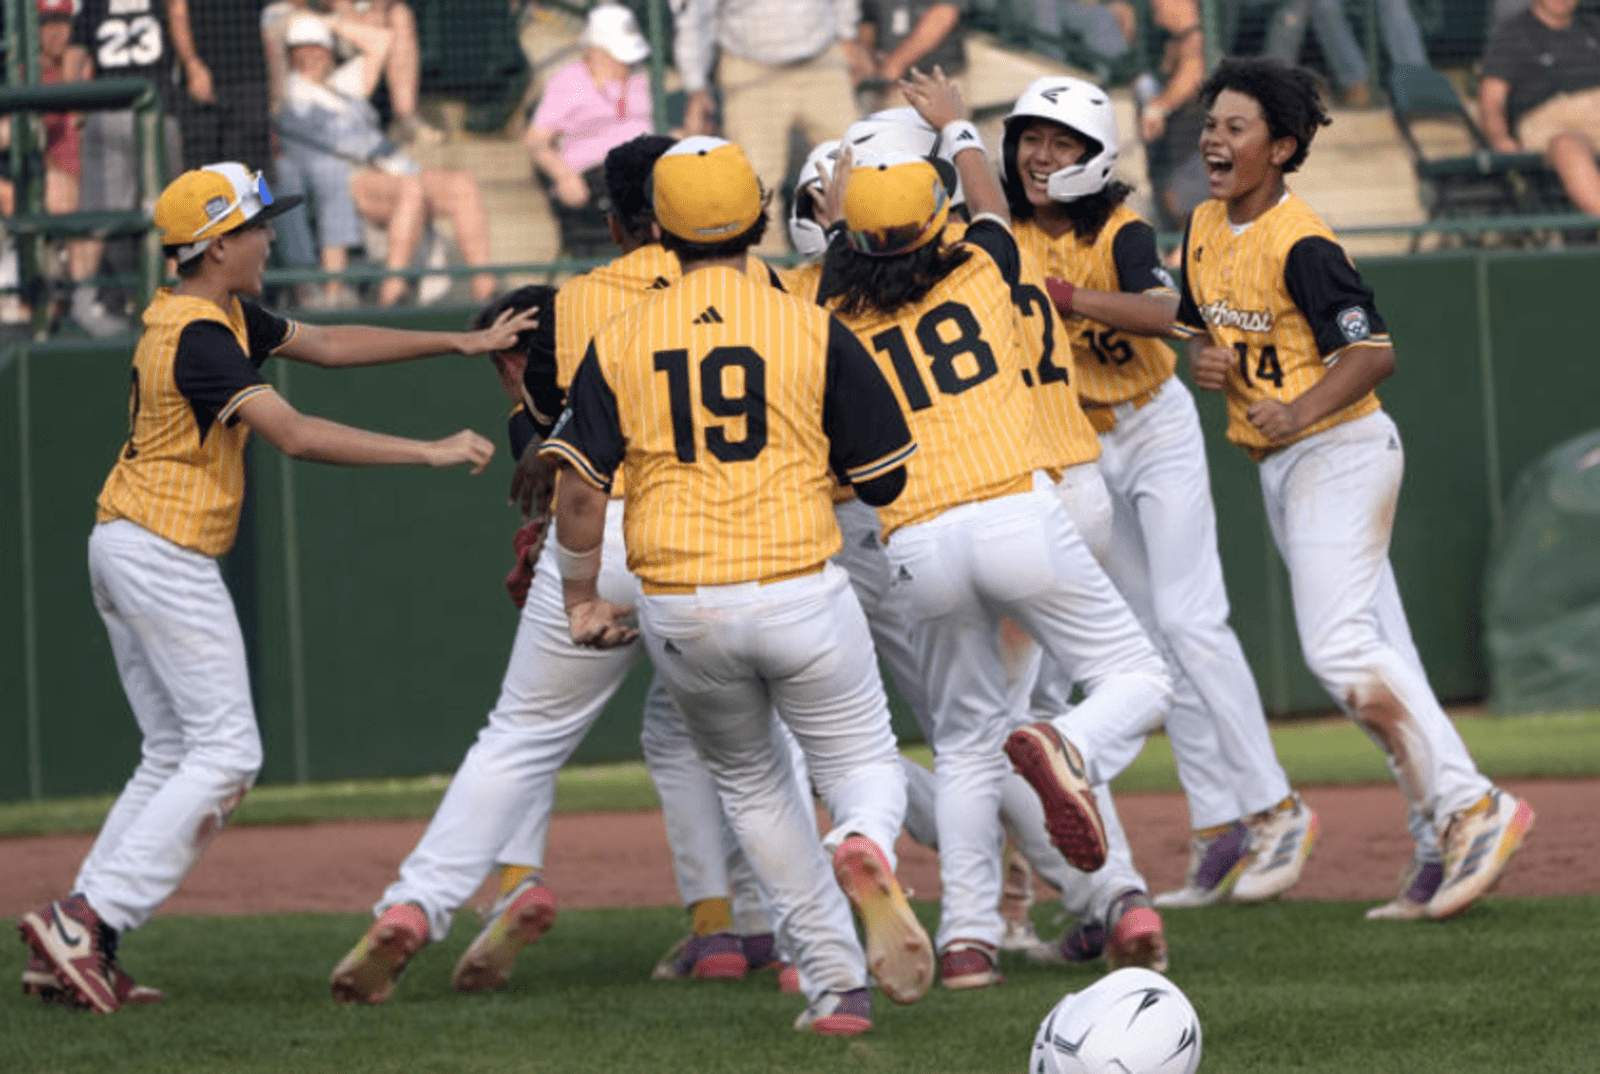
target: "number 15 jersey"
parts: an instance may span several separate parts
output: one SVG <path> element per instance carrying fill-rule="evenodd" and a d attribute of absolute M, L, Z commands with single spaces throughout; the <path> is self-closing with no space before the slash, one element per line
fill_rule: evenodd
<path fill-rule="evenodd" d="M 1225 202 L 1213 199 L 1201 204 L 1191 215 L 1183 247 L 1183 285 L 1174 331 L 1187 338 L 1207 333 L 1215 345 L 1232 349 L 1237 354 L 1225 386 L 1229 415 L 1227 437 L 1259 458 L 1279 447 L 1378 410 L 1379 401 L 1373 392 L 1283 441 L 1268 441 L 1247 417 L 1250 406 L 1260 398 L 1289 403 L 1318 383 L 1346 346 L 1391 344 L 1385 326 L 1372 294 L 1329 229 L 1302 200 L 1291 193 L 1240 231 L 1228 222 Z"/>
<path fill-rule="evenodd" d="M 841 540 L 833 508 L 833 479 L 866 482 L 901 467 L 916 449 L 892 391 L 856 338 L 833 316 L 731 268 L 712 267 L 686 273 L 680 282 L 635 306 L 596 334 L 573 380 L 565 412 L 542 450 L 570 464 L 581 478 L 606 492 L 619 466 L 626 477 L 625 537 L 630 567 L 647 586 L 721 585 L 773 580 L 815 569 L 838 550 Z"/>

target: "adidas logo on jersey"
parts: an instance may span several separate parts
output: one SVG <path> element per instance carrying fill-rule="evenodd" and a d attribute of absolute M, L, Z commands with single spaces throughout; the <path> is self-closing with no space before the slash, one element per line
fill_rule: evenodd
<path fill-rule="evenodd" d="M 665 278 L 658 275 L 650 285 L 650 289 L 665 289 L 671 286 L 670 282 Z"/>
<path fill-rule="evenodd" d="M 698 325 L 721 324 L 725 323 L 723 318 L 714 306 L 708 306 L 704 311 L 693 319 L 692 323 Z"/>

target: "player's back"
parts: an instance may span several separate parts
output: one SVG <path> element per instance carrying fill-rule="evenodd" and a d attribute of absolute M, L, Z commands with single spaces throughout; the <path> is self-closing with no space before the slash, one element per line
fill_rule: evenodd
<path fill-rule="evenodd" d="M 623 468 L 630 491 L 624 524 L 630 566 L 649 586 L 716 585 L 778 578 L 816 568 L 837 550 L 840 538 L 832 509 L 829 442 L 823 428 L 830 327 L 834 322 L 824 310 L 787 296 L 733 268 L 715 267 L 696 271 L 612 322 L 595 338 L 593 353 L 616 398 L 618 422 L 627 445 Z"/>
<path fill-rule="evenodd" d="M 1006 272 L 983 244 L 986 231 L 998 231 L 1010 247 L 1013 275 L 1015 246 L 1001 223 L 982 219 L 968 230 L 968 239 L 954 248 L 967 252 L 966 260 L 941 280 L 922 298 L 888 314 L 876 310 L 840 315 L 876 359 L 882 372 L 895 388 L 919 448 L 917 463 L 909 468 L 905 493 L 879 512 L 885 539 L 897 528 L 926 520 L 960 504 L 1028 491 L 1038 459 L 1034 428 L 1034 403 L 1024 376 L 1028 356 Z"/>

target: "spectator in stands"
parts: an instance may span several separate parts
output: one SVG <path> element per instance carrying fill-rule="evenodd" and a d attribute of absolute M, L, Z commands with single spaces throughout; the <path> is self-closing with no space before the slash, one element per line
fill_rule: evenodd
<path fill-rule="evenodd" d="M 269 113 L 268 73 L 260 35 L 261 0 L 230 0 L 226 3 L 198 3 L 171 7 L 175 38 L 181 36 L 179 23 L 194 42 L 194 53 L 182 64 L 186 95 L 180 104 L 180 122 L 186 167 L 192 169 L 217 160 L 234 160 L 271 176 L 272 162 Z"/>
<path fill-rule="evenodd" d="M 716 66 L 724 136 L 741 145 L 766 191 L 775 192 L 782 186 L 788 165 L 791 132 L 798 126 L 808 146 L 834 137 L 858 115 L 852 87 L 872 73 L 871 60 L 857 44 L 858 0 L 684 0 L 676 9 L 675 59 L 688 97 L 684 127 L 687 134 L 713 133 L 713 105 L 709 82 L 715 50 L 721 50 Z M 784 250 L 783 228 L 771 228 L 757 252 L 770 254 Z"/>
<path fill-rule="evenodd" d="M 581 58 L 557 70 L 549 79 L 523 139 L 534 164 L 551 182 L 552 205 L 562 229 L 563 250 L 570 256 L 599 256 L 614 249 L 606 223 L 608 208 L 603 162 L 609 149 L 652 130 L 652 101 L 649 77 L 636 66 L 649 55 L 650 47 L 630 10 L 620 4 L 603 3 L 591 9 L 579 43 L 583 50 Z"/>
<path fill-rule="evenodd" d="M 387 89 L 392 117 L 388 134 L 398 145 L 437 144 L 444 140 L 444 132 L 422 121 L 418 116 L 421 54 L 416 19 L 412 9 L 402 0 L 330 0 L 331 14 L 386 30 L 391 34 L 391 47 L 385 62 L 382 80 Z"/>
<path fill-rule="evenodd" d="M 162 97 L 165 118 L 164 135 L 164 174 L 175 175 L 181 170 L 181 138 L 172 91 L 174 54 L 188 67 L 196 52 L 187 31 L 187 0 L 82 0 L 74 19 L 65 62 L 68 80 L 123 77 L 149 78 Z M 82 128 L 82 176 L 80 207 L 86 211 L 133 210 L 136 206 L 138 172 L 132 110 L 86 112 Z M 70 308 L 72 318 L 91 336 L 119 334 L 130 326 L 127 318 L 108 310 L 88 281 L 98 273 L 105 243 L 86 239 L 71 246 L 69 271 L 75 285 Z M 184 14 L 169 25 L 169 14 L 181 9 Z"/>
<path fill-rule="evenodd" d="M 869 92 L 865 105 L 866 112 L 876 111 L 889 106 L 888 97 L 894 86 L 913 66 L 929 74 L 937 66 L 949 77 L 961 82 L 966 98 L 971 99 L 970 88 L 965 81 L 967 59 L 962 21 L 968 7 L 967 0 L 863 0 L 856 41 L 871 63 L 870 77 L 881 80 L 888 87 Z"/>
<path fill-rule="evenodd" d="M 1364 53 L 1349 23 L 1341 0 L 1285 0 L 1273 15 L 1263 52 L 1291 66 L 1298 62 L 1308 24 L 1316 36 L 1344 105 L 1363 109 L 1373 103 L 1372 78 Z M 1429 62 L 1419 29 L 1407 0 L 1377 0 L 1377 13 L 1381 37 L 1392 65 L 1427 66 Z"/>
<path fill-rule="evenodd" d="M 1153 197 L 1155 222 L 1159 232 L 1179 231 L 1191 211 L 1210 196 L 1207 174 L 1199 152 L 1199 136 L 1204 123 L 1204 110 L 1198 98 L 1206 74 L 1199 8 L 1196 0 L 1152 0 L 1153 23 L 1165 34 L 1158 80 L 1141 82 L 1148 88 L 1140 94 L 1139 131 L 1145 146 L 1147 173 Z"/>
<path fill-rule="evenodd" d="M 1497 152 L 1542 152 L 1561 180 L 1568 197 L 1579 211 L 1600 216 L 1600 171 L 1595 162 L 1600 146 L 1600 19 L 1576 12 L 1577 0 L 1534 0 L 1528 9 L 1497 24 L 1485 48 L 1479 93 L 1480 119 L 1485 134 Z"/>
<path fill-rule="evenodd" d="M 47 213 L 68 213 L 78 209 L 81 168 L 78 117 L 65 113 L 50 113 L 42 116 L 45 172 L 44 207 Z M 53 85 L 66 80 L 66 56 L 73 20 L 73 0 L 37 0 L 40 82 Z M 15 193 L 10 174 L 9 124 L 0 124 L 0 215 L 11 216 L 16 212 Z M 0 288 L 15 287 L 19 281 L 14 241 L 8 238 L 0 252 Z M 14 322 L 26 319 L 26 312 L 14 294 L 0 295 L 0 321 Z"/>
<path fill-rule="evenodd" d="M 292 172 L 307 184 L 315 200 L 324 269 L 341 272 L 350 246 L 362 243 L 358 221 L 341 216 L 343 204 L 328 187 L 344 173 L 358 213 L 387 233 L 387 268 L 409 268 L 430 218 L 443 217 L 450 221 L 463 258 L 469 265 L 488 265 L 490 248 L 487 216 L 475 178 L 464 170 L 421 167 L 386 137 L 368 96 L 383 73 L 392 36 L 388 30 L 342 16 L 327 17 L 301 11 L 289 21 L 285 34 L 290 64 L 282 105 L 275 121 L 284 148 L 285 178 Z M 406 279 L 394 275 L 381 282 L 378 298 L 382 306 L 397 304 L 407 291 Z M 483 272 L 472 277 L 472 291 L 476 301 L 486 301 L 496 289 L 493 275 Z M 354 58 L 335 67 L 335 35 L 357 49 Z M 346 174 L 331 165 L 336 161 L 351 167 Z"/>

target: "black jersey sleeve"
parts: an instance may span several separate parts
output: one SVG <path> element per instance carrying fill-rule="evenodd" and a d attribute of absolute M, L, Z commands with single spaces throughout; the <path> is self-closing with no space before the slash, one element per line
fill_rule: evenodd
<path fill-rule="evenodd" d="M 1175 319 L 1174 327 L 1180 335 L 1189 336 L 1205 331 L 1206 325 L 1193 294 L 1190 283 L 1189 260 L 1189 241 L 1193 220 L 1192 214 L 1185 225 L 1181 249 L 1181 260 L 1180 300 Z"/>
<path fill-rule="evenodd" d="M 565 394 L 558 385 L 555 352 L 555 326 L 554 303 L 550 303 L 533 332 L 533 339 L 527 351 L 523 377 L 523 385 L 536 411 L 528 416 L 540 436 L 546 436 L 565 405 Z"/>
<path fill-rule="evenodd" d="M 203 440 L 213 424 L 220 420 L 231 426 L 237 419 L 236 410 L 245 399 L 258 392 L 271 390 L 256 366 L 240 347 L 236 338 L 226 326 L 217 321 L 200 320 L 185 326 L 179 338 L 174 363 L 174 377 L 177 388 L 190 403 Z"/>
<path fill-rule="evenodd" d="M 1326 357 L 1351 344 L 1363 342 L 1388 343 L 1386 324 L 1376 308 L 1373 293 L 1361 278 L 1341 247 L 1323 236 L 1308 236 L 1295 243 L 1287 257 L 1284 270 L 1285 284 L 1291 296 L 1310 326 L 1322 355 Z"/>
<path fill-rule="evenodd" d="M 540 450 L 568 463 L 586 482 L 609 494 L 614 474 L 623 461 L 626 445 L 620 427 L 616 398 L 601 369 L 592 340 L 573 378 L 567 406 Z"/>
<path fill-rule="evenodd" d="M 1014 287 L 1020 281 L 1021 263 L 1020 251 L 1015 238 L 1009 227 L 994 217 L 981 216 L 966 229 L 963 241 L 984 250 L 994 260 L 1007 284 Z"/>
<path fill-rule="evenodd" d="M 1112 256 L 1121 291 L 1136 294 L 1157 290 L 1177 290 L 1177 285 L 1170 272 L 1162 265 L 1156 243 L 1156 233 L 1151 225 L 1141 220 L 1132 220 L 1124 224 L 1113 237 Z"/>
<path fill-rule="evenodd" d="M 917 449 L 895 395 L 876 364 L 855 335 L 839 319 L 830 317 L 826 377 L 822 422 L 830 443 L 830 464 L 841 481 L 855 486 L 863 501 L 877 507 L 893 501 L 903 487 L 905 462 Z"/>
<path fill-rule="evenodd" d="M 549 430 L 537 427 L 525 406 L 519 405 L 509 414 L 507 432 L 513 461 L 520 459 L 531 443 L 541 440 Z"/>
<path fill-rule="evenodd" d="M 258 368 L 275 350 L 292 340 L 297 330 L 295 322 L 280 316 L 248 300 L 241 299 L 240 303 L 246 323 L 249 346 L 249 361 Z"/>

